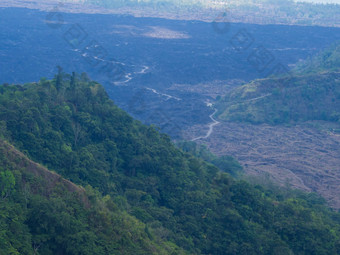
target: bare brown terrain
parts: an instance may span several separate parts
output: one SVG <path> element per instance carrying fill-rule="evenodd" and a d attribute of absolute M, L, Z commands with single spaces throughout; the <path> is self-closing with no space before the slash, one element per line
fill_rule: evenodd
<path fill-rule="evenodd" d="M 282 185 L 290 185 L 294 188 L 301 189 L 308 192 L 316 192 L 323 196 L 328 202 L 330 206 L 340 210 L 340 135 L 317 128 L 310 124 L 298 125 L 292 127 L 280 126 L 258 125 L 239 123 L 223 122 L 214 127 L 213 133 L 207 139 L 200 139 L 195 142 L 205 144 L 209 147 L 211 151 L 218 155 L 230 155 L 238 159 L 243 166 L 246 173 L 250 175 L 261 176 L 269 176 L 271 180 Z M 204 126 L 196 126 L 189 130 L 185 134 L 186 138 L 191 140 L 207 132 L 208 127 Z"/>
<path fill-rule="evenodd" d="M 45 194 L 43 195 L 49 196 L 53 191 L 56 187 L 60 186 L 69 192 L 73 193 L 77 193 L 82 201 L 83 201 L 84 205 L 89 206 L 89 202 L 85 192 L 84 188 L 73 183 L 63 178 L 58 174 L 49 170 L 41 165 L 31 160 L 25 155 L 19 151 L 13 146 L 0 138 L 0 153 L 4 153 L 8 159 L 11 159 L 17 166 L 21 171 L 25 171 L 30 173 L 39 178 L 42 178 L 44 181 Z"/>

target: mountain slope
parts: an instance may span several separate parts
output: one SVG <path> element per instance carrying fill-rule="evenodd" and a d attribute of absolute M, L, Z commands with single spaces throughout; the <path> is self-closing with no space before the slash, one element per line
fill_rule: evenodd
<path fill-rule="evenodd" d="M 223 97 L 217 104 L 220 119 L 230 121 L 244 121 L 254 123 L 263 123 L 276 124 L 303 121 L 322 120 L 340 123 L 340 64 L 339 60 L 340 52 L 340 46 L 338 45 L 327 50 L 312 60 L 297 68 L 297 72 L 292 73 L 290 76 L 278 77 L 256 80 L 241 87 L 235 89 Z"/>
<path fill-rule="evenodd" d="M 133 254 L 169 254 L 177 248 L 173 245 L 157 244 L 149 238 L 145 230 L 145 225 L 126 213 L 118 211 L 108 199 L 100 196 L 88 186 L 87 191 L 32 161 L 5 141 L 0 140 L 0 189 L 1 193 L 0 202 L 0 254 Z M 181 250 L 177 249 L 180 255 Z"/>
<path fill-rule="evenodd" d="M 299 73 L 312 73 L 326 71 L 330 71 L 339 72 L 340 70 L 340 44 L 338 43 L 339 44 L 335 44 L 322 52 L 314 58 L 308 59 L 301 64 L 297 66 L 296 70 L 295 71 Z"/>
<path fill-rule="evenodd" d="M 158 133 L 153 127 L 143 126 L 114 105 L 100 85 L 88 79 L 86 75 L 69 75 L 59 72 L 52 81 L 42 80 L 38 83 L 21 85 L 0 85 L 0 134 L 31 159 L 45 166 L 79 185 L 87 186 L 87 196 L 92 207 L 88 210 L 78 199 L 68 200 L 69 195 L 63 196 L 54 193 L 46 198 L 40 196 L 28 204 L 28 220 L 24 217 L 20 224 L 33 236 L 27 238 L 26 243 L 38 247 L 42 254 L 95 254 L 182 254 L 184 249 L 188 254 L 339 254 L 340 216 L 323 205 L 324 201 L 313 194 L 270 190 L 231 178 L 228 174 L 219 172 L 217 168 L 175 148 L 168 136 Z M 3 156 L 1 170 L 8 185 L 13 182 L 5 168 L 16 161 L 7 156 Z M 18 206 L 17 199 L 14 195 L 6 197 L 3 205 Z M 10 226 L 5 223 L 4 228 L 9 234 L 4 235 L 8 243 L 14 241 Z M 26 190 L 18 187 L 18 200 Z M 25 182 L 32 186 L 36 183 L 34 179 Z M 11 167 L 10 171 L 15 173 L 16 167 Z M 58 247 L 67 247 L 62 251 L 58 251 Z M 103 199 L 95 190 L 103 194 Z M 9 214 L 10 219 L 17 214 Z M 18 179 L 17 183 L 26 183 Z M 65 230 L 61 235 L 59 229 Z"/>
<path fill-rule="evenodd" d="M 24 168 L 26 172 L 35 176 L 41 177 L 45 182 L 45 194 L 48 195 L 55 189 L 55 187 L 59 185 L 64 187 L 66 191 L 73 193 L 77 193 L 81 201 L 83 201 L 84 205 L 88 206 L 88 200 L 86 196 L 85 191 L 82 187 L 78 186 L 71 182 L 63 178 L 59 175 L 32 161 L 25 155 L 19 151 L 13 146 L 0 138 L 0 144 L 1 152 L 3 153 L 3 157 L 12 161 L 16 162 L 17 167 Z"/>
<path fill-rule="evenodd" d="M 336 122 L 340 121 L 340 73 L 336 72 L 325 72 L 323 73 L 311 74 L 279 78 L 272 78 L 257 80 L 236 89 L 227 94 L 217 105 L 219 112 L 219 117 L 221 120 L 234 121 L 244 121 L 254 123 L 264 123 L 275 124 L 295 122 L 299 121 L 322 120 Z"/>

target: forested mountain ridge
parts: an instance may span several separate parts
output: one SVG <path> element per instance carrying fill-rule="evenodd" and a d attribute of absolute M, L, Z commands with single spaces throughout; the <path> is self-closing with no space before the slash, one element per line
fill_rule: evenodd
<path fill-rule="evenodd" d="M 25 155 L 19 151 L 13 146 L 8 143 L 0 138 L 0 142 L 1 150 L 5 157 L 11 161 L 16 161 L 17 165 L 21 168 L 25 168 L 27 172 L 40 177 L 46 181 L 46 188 L 45 194 L 47 195 L 56 187 L 54 186 L 60 185 L 64 187 L 68 192 L 73 192 L 78 194 L 80 199 L 84 202 L 84 205 L 88 205 L 87 198 L 85 194 L 85 190 L 80 186 L 76 185 L 73 183 L 63 178 L 59 175 L 54 172 L 50 171 L 41 165 L 32 161 Z"/>
<path fill-rule="evenodd" d="M 288 75 L 280 77 L 271 77 L 264 79 L 260 79 L 233 90 L 223 97 L 216 105 L 219 110 L 219 117 L 221 120 L 234 121 L 244 121 L 254 123 L 261 123 L 276 124 L 303 121 L 321 120 L 335 122 L 340 122 L 340 47 L 339 43 L 316 57 L 307 61 L 300 65 Z"/>
<path fill-rule="evenodd" d="M 57 174 L 32 161 L 8 143 L 0 139 L 0 225 L 1 229 L 0 236 L 0 254 L 6 255 L 27 254 L 90 254 L 169 254 L 177 250 L 178 254 L 184 254 L 175 245 L 157 244 L 157 241 L 152 241 L 145 230 L 145 225 L 125 212 L 117 209 L 108 196 L 103 197 L 89 186 L 85 189 L 66 180 Z"/>
<path fill-rule="evenodd" d="M 233 179 L 230 175 L 219 171 L 216 167 L 175 148 L 168 136 L 159 133 L 152 127 L 148 127 L 133 119 L 113 104 L 101 85 L 88 79 L 86 75 L 67 75 L 60 71 L 51 82 L 44 79 L 37 83 L 18 85 L 0 85 L 0 132 L 2 137 L 33 160 L 79 185 L 86 186 L 87 205 L 75 195 L 58 188 L 46 196 L 43 176 L 33 177 L 18 164 L 16 157 L 8 156 L 8 148 L 4 147 L 0 154 L 1 206 L 0 224 L 5 231 L 0 232 L 0 240 L 4 240 L 0 246 L 0 253 L 12 254 L 37 254 L 214 254 L 336 254 L 340 252 L 340 215 L 325 207 L 323 200 L 314 195 L 288 191 L 270 190 Z M 25 238 L 18 241 L 16 229 L 21 231 L 20 238 Z M 13 227 L 13 221 L 20 227 Z"/>

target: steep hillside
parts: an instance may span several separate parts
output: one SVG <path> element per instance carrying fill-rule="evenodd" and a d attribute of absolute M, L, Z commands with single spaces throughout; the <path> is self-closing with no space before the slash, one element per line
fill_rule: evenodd
<path fill-rule="evenodd" d="M 50 171 L 41 165 L 32 161 L 25 155 L 19 151 L 13 146 L 0 138 L 0 148 L 2 155 L 3 159 L 6 158 L 10 162 L 15 162 L 16 168 L 20 169 L 24 169 L 25 173 L 33 176 L 42 178 L 44 182 L 43 186 L 44 190 L 44 194 L 48 196 L 55 190 L 56 186 L 60 186 L 64 188 L 67 192 L 74 193 L 78 194 L 80 199 L 87 208 L 89 205 L 88 199 L 85 193 L 85 189 L 80 186 L 78 186 L 71 182 L 63 178 L 59 175 L 54 172 Z"/>
<path fill-rule="evenodd" d="M 182 255 L 181 250 L 174 245 L 162 244 L 150 240 L 150 235 L 146 232 L 145 225 L 125 212 L 118 210 L 109 197 L 102 197 L 89 186 L 85 189 L 64 179 L 59 175 L 34 162 L 6 142 L 0 139 L 0 222 L 1 229 L 0 236 L 0 254 L 41 254 L 45 255 L 54 254 L 159 254 L 170 254 L 175 251 Z"/>
<path fill-rule="evenodd" d="M 321 120 L 340 123 L 340 64 L 339 60 L 340 52 L 340 46 L 338 45 L 332 48 L 327 50 L 315 58 L 298 67 L 296 71 L 292 75 L 281 77 L 275 77 L 257 80 L 233 90 L 223 97 L 217 104 L 220 119 L 228 121 L 244 121 L 254 123 L 262 123 L 275 124 L 317 120 Z"/>
<path fill-rule="evenodd" d="M 168 136 L 159 133 L 152 127 L 144 126 L 116 107 L 99 84 L 88 79 L 86 75 L 67 75 L 60 71 L 52 81 L 42 80 L 38 83 L 0 86 L 0 132 L 3 137 L 30 158 L 78 185 L 86 186 L 86 196 L 82 197 L 82 189 L 64 180 L 60 180 L 60 185 L 69 185 L 79 192 L 71 193 L 48 180 L 55 175 L 40 168 L 32 178 L 25 177 L 27 171 L 20 168 L 15 157 L 8 156 L 14 148 L 6 146 L 0 156 L 2 206 L 0 222 L 6 232 L 0 232 L 0 237 L 7 243 L 1 248 L 8 255 L 8 247 L 18 254 L 31 254 L 34 248 L 41 254 L 206 254 L 336 254 L 340 252 L 340 216 L 323 205 L 324 201 L 315 195 L 288 191 L 270 190 L 233 179 L 230 175 L 219 171 L 216 167 L 175 148 Z M 21 228 L 14 228 L 12 222 L 17 222 Z M 22 234 L 17 234 L 16 229 L 22 229 Z M 18 241 L 15 236 L 26 238 Z M 89 207 L 84 201 L 87 196 Z M 17 152 L 21 159 L 26 158 Z"/>
<path fill-rule="evenodd" d="M 230 156 L 221 156 L 219 157 L 214 154 L 210 151 L 208 150 L 207 146 L 203 145 L 196 144 L 195 142 L 189 141 L 180 141 L 175 144 L 179 147 L 179 148 L 186 152 L 190 153 L 196 157 L 203 159 L 203 160 L 212 164 L 217 167 L 222 171 L 228 173 L 234 177 L 236 177 L 243 173 L 242 168 L 242 167 L 237 160 L 236 160 Z"/>

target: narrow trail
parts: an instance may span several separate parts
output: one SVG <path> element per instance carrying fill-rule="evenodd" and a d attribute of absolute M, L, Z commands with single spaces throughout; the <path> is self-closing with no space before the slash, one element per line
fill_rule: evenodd
<path fill-rule="evenodd" d="M 176 101 L 180 101 L 183 100 L 177 97 L 162 93 L 159 92 L 154 89 L 147 87 L 145 88 L 150 91 L 151 91 L 156 94 L 167 98 L 166 100 L 173 99 L 178 100 Z"/>
<path fill-rule="evenodd" d="M 206 135 L 205 136 L 201 136 L 193 139 L 190 141 L 194 141 L 202 139 L 207 139 L 213 132 L 213 130 L 214 126 L 218 125 L 220 122 L 214 119 L 213 117 L 217 112 L 219 110 L 215 109 L 214 113 L 213 113 L 209 116 L 210 118 L 213 122 L 209 124 L 209 129 Z"/>
<path fill-rule="evenodd" d="M 247 100 L 244 101 L 246 102 L 255 101 L 259 99 L 261 99 L 272 95 L 273 94 L 270 93 L 266 94 L 262 96 L 255 98 Z"/>

